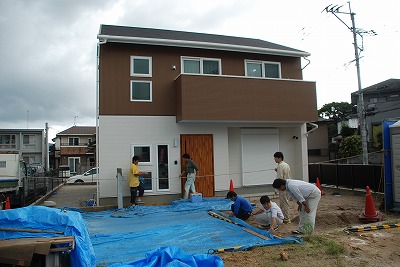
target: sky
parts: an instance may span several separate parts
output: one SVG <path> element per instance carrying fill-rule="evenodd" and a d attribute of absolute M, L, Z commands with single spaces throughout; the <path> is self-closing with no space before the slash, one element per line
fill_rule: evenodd
<path fill-rule="evenodd" d="M 317 95 L 317 109 L 330 102 L 351 102 L 351 93 L 358 90 L 358 84 L 353 37 L 350 27 L 349 2 L 338 0 L 278 0 L 255 0 L 249 1 L 227 0 L 21 0 L 0 0 L 0 128 L 11 129 L 43 129 L 48 122 L 50 140 L 59 132 L 74 126 L 96 126 L 96 55 L 97 35 L 101 24 L 154 28 L 244 37 L 264 40 L 308 52 L 310 64 L 303 59 L 303 80 L 316 81 Z M 350 4 L 355 20 L 355 26 L 364 32 L 357 42 L 362 51 L 360 55 L 360 66 L 361 88 L 367 87 L 391 78 L 400 78 L 400 22 L 399 18 L 400 0 L 352 0 Z M 336 14 L 340 19 L 324 9 L 328 6 L 342 6 Z M 372 29 L 377 35 L 368 34 Z"/>

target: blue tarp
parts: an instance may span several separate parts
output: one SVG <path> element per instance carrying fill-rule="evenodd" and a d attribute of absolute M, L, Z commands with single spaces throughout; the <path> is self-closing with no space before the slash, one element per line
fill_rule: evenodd
<path fill-rule="evenodd" d="M 288 243 L 300 243 L 300 239 L 293 237 L 275 239 L 268 231 L 256 228 L 237 218 L 228 217 L 238 225 L 221 220 L 209 215 L 208 211 L 230 210 L 231 200 L 219 198 L 204 198 L 202 202 L 193 203 L 187 200 L 174 201 L 170 206 L 138 206 L 131 208 L 112 210 L 101 212 L 92 212 L 82 214 L 89 230 L 90 238 L 94 248 L 96 257 L 96 264 L 103 265 L 141 260 L 145 257 L 146 253 L 161 247 L 177 247 L 190 254 L 212 254 L 220 250 L 228 251 L 237 250 L 244 250 L 252 247 L 274 245 Z M 265 240 L 253 234 L 244 231 L 245 228 L 272 239 Z"/>
<path fill-rule="evenodd" d="M 40 230 L 41 232 L 37 233 L 10 231 L 0 231 L 0 239 L 28 238 L 49 237 L 74 236 L 76 244 L 75 249 L 70 252 L 71 266 L 81 267 L 95 266 L 95 258 L 94 251 L 89 236 L 87 228 L 80 213 L 73 211 L 68 211 L 40 206 L 31 206 L 27 207 L 0 211 L 0 222 L 1 228 L 14 228 Z M 57 234 L 61 232 L 64 234 Z"/>
<path fill-rule="evenodd" d="M 162 247 L 150 252 L 146 253 L 146 258 L 141 260 L 134 261 L 125 263 L 117 263 L 108 266 L 111 267 L 133 267 L 131 266 L 140 267 L 202 267 L 223 267 L 224 263 L 220 257 L 204 254 L 195 254 L 191 255 L 183 251 L 178 247 L 173 246 L 171 247 Z"/>
<path fill-rule="evenodd" d="M 0 223 L 2 228 L 39 229 L 42 233 L 0 231 L 0 239 L 39 237 L 55 237 L 60 235 L 52 232 L 63 232 L 62 236 L 75 236 L 76 246 L 71 252 L 71 266 L 185 266 L 224 266 L 213 254 L 225 251 L 245 250 L 252 247 L 275 245 L 287 243 L 300 243 L 301 239 L 295 237 L 275 238 L 267 231 L 256 228 L 235 217 L 225 217 L 234 223 L 208 215 L 210 210 L 222 216 L 227 216 L 219 211 L 230 210 L 231 200 L 219 198 L 204 198 L 203 201 L 193 203 L 187 200 L 174 201 L 170 206 L 138 206 L 131 208 L 85 213 L 81 210 L 72 208 L 64 208 L 60 209 L 36 206 L 0 211 Z M 264 235 L 268 240 L 261 238 L 254 233 Z"/>

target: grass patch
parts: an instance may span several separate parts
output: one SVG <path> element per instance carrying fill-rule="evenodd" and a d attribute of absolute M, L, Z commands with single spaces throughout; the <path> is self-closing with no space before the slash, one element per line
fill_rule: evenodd
<path fill-rule="evenodd" d="M 338 255 L 344 253 L 344 246 L 335 242 L 334 240 L 331 240 L 325 237 L 319 236 L 312 236 L 308 241 L 318 247 L 323 247 L 326 249 L 326 253 L 329 255 L 337 256 Z"/>

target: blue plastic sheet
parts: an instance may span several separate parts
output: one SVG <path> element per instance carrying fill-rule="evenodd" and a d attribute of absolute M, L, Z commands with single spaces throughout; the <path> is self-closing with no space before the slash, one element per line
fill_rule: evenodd
<path fill-rule="evenodd" d="M 38 233 L 23 232 L 9 231 L 0 231 L 0 239 L 28 238 L 49 237 L 74 236 L 76 244 L 70 255 L 71 265 L 79 267 L 95 266 L 95 261 L 94 250 L 91 243 L 86 225 L 80 213 L 72 211 L 68 211 L 40 206 L 32 206 L 28 207 L 0 211 L 0 224 L 2 228 L 15 228 L 39 230 L 42 232 Z M 65 233 L 62 235 L 57 233 L 60 232 Z"/>
<path fill-rule="evenodd" d="M 206 254 L 190 254 L 185 252 L 178 247 L 174 246 L 169 247 L 162 247 L 152 251 L 148 252 L 145 259 L 130 262 L 122 263 L 117 263 L 108 266 L 110 267 L 162 267 L 220 267 L 224 266 L 223 260 L 219 257 Z"/>
<path fill-rule="evenodd" d="M 295 237 L 275 238 L 267 231 L 256 228 L 235 217 L 228 217 L 233 223 L 222 220 L 209 215 L 209 210 L 227 217 L 220 210 L 230 210 L 231 200 L 219 198 L 204 198 L 203 201 L 193 203 L 187 200 L 174 201 L 170 206 L 138 206 L 131 208 L 85 213 L 81 210 L 72 208 L 68 210 L 36 206 L 0 211 L 0 223 L 2 228 L 18 228 L 44 230 L 40 233 L 35 233 L 0 231 L 0 239 L 39 237 L 50 237 L 61 236 L 57 232 L 64 232 L 63 236 L 75 236 L 76 246 L 71 252 L 71 266 L 180 266 L 224 266 L 212 254 L 224 251 L 246 250 L 252 247 L 275 245 L 290 243 L 300 243 L 301 239 Z M 265 240 L 244 230 L 249 229 L 270 239 Z"/>
<path fill-rule="evenodd" d="M 221 249 L 232 248 L 236 250 L 244 250 L 252 247 L 284 244 L 289 243 L 301 243 L 300 239 L 295 237 L 275 238 L 266 230 L 258 229 L 235 217 L 228 218 L 238 224 L 232 223 L 221 220 L 209 215 L 208 211 L 212 210 L 216 212 L 223 210 L 230 210 L 231 201 L 223 198 L 204 198 L 203 201 L 193 203 L 187 200 L 174 201 L 170 206 L 138 206 L 131 208 L 112 210 L 96 213 L 92 212 L 82 214 L 89 230 L 90 238 L 94 248 L 96 257 L 96 264 L 105 266 L 116 263 L 135 261 L 143 259 L 147 252 L 155 250 L 161 247 L 177 247 L 190 254 L 212 254 Z M 266 240 L 245 231 L 245 227 L 270 239 Z"/>

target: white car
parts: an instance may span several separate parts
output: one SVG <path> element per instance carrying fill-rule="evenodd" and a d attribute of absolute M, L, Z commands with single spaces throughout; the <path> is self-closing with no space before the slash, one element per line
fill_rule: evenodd
<path fill-rule="evenodd" d="M 97 168 L 93 168 L 80 175 L 76 175 L 71 177 L 67 179 L 66 183 L 68 184 L 72 184 L 91 183 L 96 183 L 97 175 Z"/>

